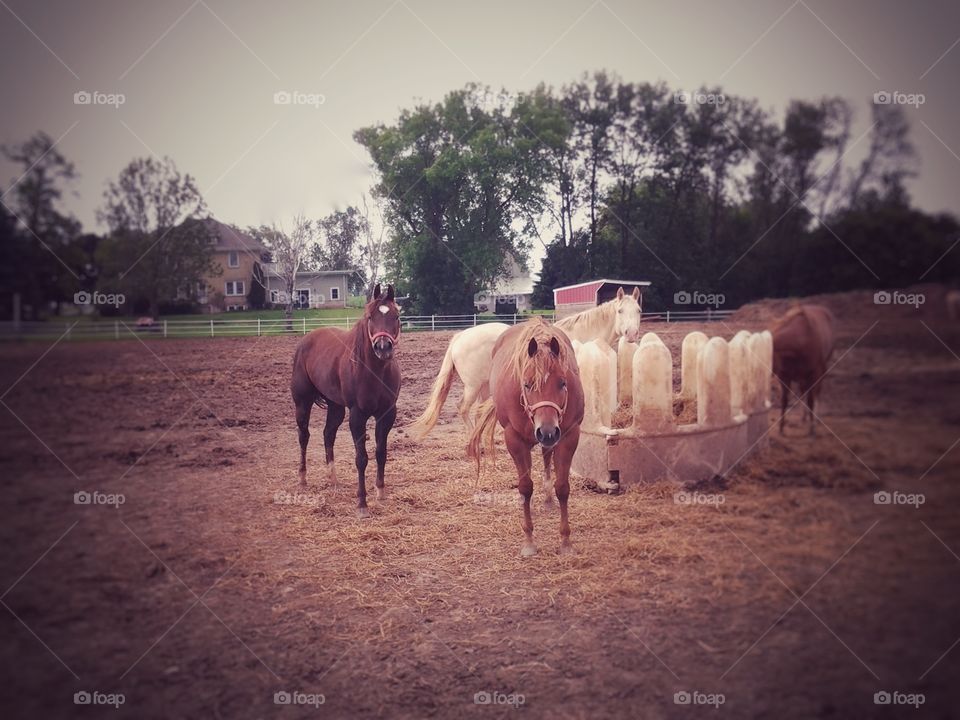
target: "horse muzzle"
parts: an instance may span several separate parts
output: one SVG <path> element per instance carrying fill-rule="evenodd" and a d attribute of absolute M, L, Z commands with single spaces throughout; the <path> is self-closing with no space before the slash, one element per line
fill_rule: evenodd
<path fill-rule="evenodd" d="M 394 341 L 388 336 L 384 334 L 378 337 L 373 341 L 372 348 L 375 356 L 379 359 L 385 361 L 391 360 L 393 358 L 394 350 Z"/>
<path fill-rule="evenodd" d="M 559 425 L 550 425 L 544 424 L 535 428 L 535 437 L 538 443 L 545 448 L 550 448 L 554 446 L 559 442 L 561 435 L 561 430 Z"/>

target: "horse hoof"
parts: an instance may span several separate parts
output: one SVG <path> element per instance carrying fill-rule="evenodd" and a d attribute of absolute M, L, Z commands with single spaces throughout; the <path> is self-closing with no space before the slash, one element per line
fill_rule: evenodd
<path fill-rule="evenodd" d="M 367 519 L 371 517 L 369 510 L 365 507 L 360 507 L 362 508 L 358 508 L 357 513 L 358 518 L 363 519 Z"/>
<path fill-rule="evenodd" d="M 559 549 L 559 555 L 571 555 L 575 554 L 575 550 L 571 543 L 567 542 L 568 543 L 562 543 Z"/>
<path fill-rule="evenodd" d="M 524 544 L 521 549 L 521 557 L 531 557 L 536 555 L 537 551 L 536 546 L 531 543 L 527 544 Z"/>
<path fill-rule="evenodd" d="M 384 501 L 387 497 L 385 488 L 376 488 L 376 497 L 378 501 Z"/>

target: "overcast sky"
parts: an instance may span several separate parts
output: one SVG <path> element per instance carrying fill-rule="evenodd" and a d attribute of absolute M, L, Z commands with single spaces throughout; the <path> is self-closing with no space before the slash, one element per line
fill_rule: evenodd
<path fill-rule="evenodd" d="M 788 101 L 840 94 L 856 106 L 855 139 L 868 127 L 869 103 L 877 90 L 924 94 L 925 104 L 907 110 L 921 161 L 921 177 L 910 186 L 914 199 L 923 209 L 959 211 L 960 177 L 960 2 L 944 0 L 861 2 L 850 1 L 644 2 L 616 0 L 465 2 L 415 0 L 315 1 L 139 0 L 0 0 L 0 71 L 4 80 L 0 142 L 22 141 L 41 128 L 58 141 L 58 146 L 82 175 L 66 205 L 89 229 L 99 229 L 94 218 L 105 185 L 134 155 L 167 155 L 196 178 L 215 217 L 241 226 L 285 220 L 299 210 L 316 217 L 355 201 L 373 183 L 367 155 L 351 138 L 355 128 L 391 120 L 419 99 L 434 100 L 472 80 L 521 92 L 543 81 L 559 87 L 586 72 L 606 68 L 631 81 L 663 81 L 682 90 L 720 83 L 726 92 L 760 99 L 762 105 L 781 114 Z M 74 104 L 77 91 L 124 94 L 123 106 Z M 277 105 L 273 96 L 282 90 L 323 95 L 322 105 Z M 0 164 L 0 179 L 6 187 L 18 174 L 9 164 Z M 864 141 L 848 155 L 855 161 Z"/>

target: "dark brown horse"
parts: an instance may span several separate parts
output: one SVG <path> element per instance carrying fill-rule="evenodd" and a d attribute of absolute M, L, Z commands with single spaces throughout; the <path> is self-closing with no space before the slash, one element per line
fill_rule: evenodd
<path fill-rule="evenodd" d="M 384 499 L 384 472 L 387 455 L 387 436 L 396 418 L 396 404 L 400 386 L 400 371 L 393 354 L 400 332 L 399 309 L 394 301 L 394 290 L 391 284 L 384 296 L 378 283 L 371 301 L 365 306 L 363 315 L 351 329 L 320 328 L 306 335 L 297 347 L 294 357 L 291 390 L 295 406 L 301 452 L 300 485 L 306 486 L 306 451 L 310 436 L 309 421 L 313 404 L 326 408 L 326 420 L 323 433 L 330 488 L 337 489 L 333 450 L 337 431 L 349 409 L 349 425 L 355 446 L 358 475 L 358 515 L 369 518 L 366 499 L 365 472 L 368 461 L 366 446 L 366 423 L 371 416 L 375 418 L 375 432 L 377 471 L 376 484 L 378 501 Z"/>
<path fill-rule="evenodd" d="M 827 371 L 827 363 L 834 350 L 835 320 L 833 313 L 824 306 L 811 304 L 794 307 L 775 323 L 772 329 L 773 343 L 773 372 L 782 385 L 780 431 L 784 433 L 785 417 L 788 395 L 795 383 L 799 390 L 799 397 L 805 404 L 805 415 L 809 414 L 809 434 L 815 435 L 814 406 L 820 391 L 821 380 Z"/>
<path fill-rule="evenodd" d="M 538 444 L 542 447 L 545 472 L 549 480 L 552 463 L 555 468 L 555 492 L 560 505 L 561 554 L 572 551 L 568 518 L 569 476 L 570 465 L 578 445 L 584 410 L 584 396 L 573 347 L 564 332 L 537 317 L 502 333 L 493 347 L 490 381 L 491 397 L 480 406 L 478 422 L 469 441 L 468 455 L 477 459 L 479 469 L 481 446 L 485 443 L 491 450 L 497 421 L 503 427 L 506 445 L 518 471 L 518 489 L 523 499 L 523 529 L 526 537 L 521 549 L 523 557 L 536 554 L 530 508 L 533 485 L 531 474 L 531 449 Z"/>

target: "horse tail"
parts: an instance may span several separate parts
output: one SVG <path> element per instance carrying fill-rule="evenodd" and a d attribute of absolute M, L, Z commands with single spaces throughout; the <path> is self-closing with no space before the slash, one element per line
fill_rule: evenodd
<path fill-rule="evenodd" d="M 479 477 L 482 447 L 485 441 L 492 458 L 494 450 L 494 435 L 496 427 L 496 408 L 494 398 L 489 398 L 478 406 L 477 413 L 477 421 L 471 435 L 467 448 L 468 458 L 476 458 L 478 478 Z"/>
<path fill-rule="evenodd" d="M 450 391 L 456 372 L 453 361 L 452 349 L 455 337 L 450 342 L 442 363 L 439 373 L 434 383 L 429 401 L 422 415 L 418 418 L 408 427 L 408 431 L 413 434 L 415 438 L 422 439 L 429 433 L 436 423 L 443 405 Z"/>

